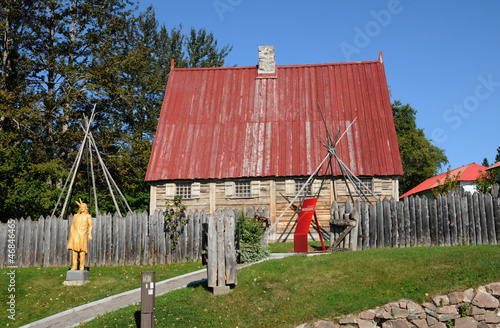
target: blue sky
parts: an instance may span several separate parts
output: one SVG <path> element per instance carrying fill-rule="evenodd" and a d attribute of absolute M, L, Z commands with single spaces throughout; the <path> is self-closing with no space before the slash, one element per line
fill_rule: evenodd
<path fill-rule="evenodd" d="M 221 46 L 228 44 L 234 46 L 225 66 L 249 66 L 258 64 L 258 45 L 271 45 L 275 47 L 277 65 L 283 65 L 377 60 L 380 50 L 383 54 L 387 78 L 393 100 L 399 99 L 404 104 L 408 103 L 417 110 L 417 125 L 436 146 L 444 149 L 452 169 L 473 162 L 481 164 L 485 157 L 492 163 L 500 145 L 500 1 L 435 1 L 403 0 L 359 1 L 314 1 L 210 0 L 206 1 L 184 0 L 140 0 L 141 11 L 152 3 L 159 21 L 169 29 L 182 24 L 185 29 L 203 27 L 212 32 Z"/>

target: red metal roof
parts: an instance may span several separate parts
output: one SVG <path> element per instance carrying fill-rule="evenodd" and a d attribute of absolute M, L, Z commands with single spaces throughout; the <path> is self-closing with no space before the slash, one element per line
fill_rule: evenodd
<path fill-rule="evenodd" d="M 496 169 L 500 167 L 500 161 L 491 166 L 487 169 L 488 171 Z"/>
<path fill-rule="evenodd" d="M 147 181 L 182 179 L 200 179 L 283 176 L 307 176 L 312 174 L 326 154 L 326 150 L 319 142 L 326 132 L 317 103 L 321 105 L 331 134 L 335 134 L 340 126 L 343 133 L 350 122 L 356 121 L 337 146 L 338 153 L 343 162 L 358 176 L 376 176 L 399 175 L 403 173 L 382 57 L 380 52 L 380 59 L 375 61 L 285 66 L 276 65 L 276 74 L 259 75 L 256 67 L 198 68 L 174 68 L 170 73 L 146 177 Z M 335 164 L 334 175 L 341 175 L 339 168 Z"/>
<path fill-rule="evenodd" d="M 477 179 L 480 174 L 485 172 L 487 168 L 481 165 L 474 163 L 472 163 L 455 169 L 450 171 L 450 176 L 453 178 L 460 174 L 458 181 L 473 181 Z M 446 177 L 447 172 L 438 175 L 430 178 L 426 180 L 404 194 L 400 196 L 400 199 L 420 192 L 434 188 L 443 183 Z"/>

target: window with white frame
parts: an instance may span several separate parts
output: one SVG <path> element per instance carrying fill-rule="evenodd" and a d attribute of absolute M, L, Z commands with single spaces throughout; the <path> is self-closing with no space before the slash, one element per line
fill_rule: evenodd
<path fill-rule="evenodd" d="M 255 198 L 260 197 L 260 181 L 256 180 L 249 181 L 225 181 L 225 194 L 226 198 Z"/>
<path fill-rule="evenodd" d="M 361 178 L 360 181 L 357 181 L 355 182 L 357 191 L 361 194 L 363 194 L 367 195 L 372 193 L 373 189 L 373 183 L 371 178 Z"/>
<path fill-rule="evenodd" d="M 179 182 L 175 183 L 167 183 L 165 191 L 166 195 L 166 199 L 172 199 L 176 196 L 180 196 L 183 200 L 196 199 L 200 198 L 200 188 L 201 184 L 198 182 Z"/>

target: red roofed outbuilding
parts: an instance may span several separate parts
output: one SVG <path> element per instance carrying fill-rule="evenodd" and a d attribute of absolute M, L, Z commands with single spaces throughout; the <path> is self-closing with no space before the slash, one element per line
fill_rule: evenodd
<path fill-rule="evenodd" d="M 211 212 L 220 207 L 269 206 L 272 221 L 279 216 L 288 203 L 282 196 L 294 196 L 301 185 L 315 170 L 326 154 L 326 150 L 320 143 L 326 132 L 318 105 L 322 108 L 330 133 L 334 134 L 340 126 L 343 133 L 349 124 L 356 120 L 337 146 L 339 156 L 355 175 L 360 176 L 379 197 L 398 197 L 398 176 L 403 174 L 382 55 L 376 61 L 282 66 L 274 64 L 274 47 L 259 47 L 259 65 L 243 67 L 205 68 L 171 68 L 146 177 L 151 183 L 151 210 L 164 209 L 166 200 L 180 194 L 188 208 Z M 334 177 L 322 185 L 317 213 L 328 221 L 332 200 L 346 200 L 347 190 L 338 165 L 333 163 Z M 316 179 L 311 186 L 311 192 L 315 193 L 321 185 L 321 179 Z"/>
<path fill-rule="evenodd" d="M 455 179 L 458 175 L 459 187 L 465 191 L 472 192 L 472 193 L 476 191 L 476 185 L 474 181 L 478 178 L 480 174 L 484 173 L 488 168 L 475 163 L 472 163 L 449 171 L 450 178 Z M 448 171 L 439 175 L 430 178 L 421 183 L 404 194 L 399 197 L 402 198 L 412 195 L 423 195 L 429 198 L 433 198 L 432 189 L 444 183 Z"/>
<path fill-rule="evenodd" d="M 495 170 L 500 168 L 500 161 L 496 163 L 488 168 L 487 167 L 487 171 L 490 171 Z"/>

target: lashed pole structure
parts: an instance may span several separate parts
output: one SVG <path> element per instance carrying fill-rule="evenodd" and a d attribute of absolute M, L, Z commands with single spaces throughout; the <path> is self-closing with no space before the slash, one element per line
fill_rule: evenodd
<path fill-rule="evenodd" d="M 355 186 L 358 184 L 363 186 L 364 190 L 368 190 L 373 197 L 378 200 L 375 194 L 356 176 L 352 172 L 342 161 L 339 157 L 335 148 L 357 119 L 356 117 L 346 128 L 343 134 L 339 138 L 338 136 L 340 132 L 340 127 L 334 139 L 331 136 L 320 105 L 318 100 L 318 106 L 325 126 L 327 137 L 327 139 L 320 142 L 327 149 L 327 153 L 317 168 L 303 185 L 294 198 L 290 201 L 288 205 L 271 227 L 270 231 L 272 231 L 297 199 L 302 196 L 304 190 L 318 173 L 328 158 L 329 160 L 327 171 L 324 176 L 325 178 L 328 174 L 328 168 L 333 179 L 332 155 L 336 160 L 342 173 L 343 179 L 346 184 L 350 196 L 352 201 L 354 200 L 349 184 L 350 181 Z M 359 188 L 354 188 L 360 197 L 370 202 L 368 198 L 365 194 L 360 192 Z M 319 188 L 317 198 L 321 190 L 321 188 Z M 292 220 L 294 215 L 289 219 Z M 324 181 L 323 179 L 322 186 Z"/>
<path fill-rule="evenodd" d="M 129 212 L 132 211 L 126 199 L 115 182 L 101 157 L 94 138 L 90 129 L 90 128 L 95 116 L 96 105 L 95 104 L 89 119 L 84 115 L 85 125 L 85 134 L 75 160 L 67 178 L 57 202 L 51 215 L 54 216 L 55 212 L 66 189 L 68 182 L 71 176 L 71 181 L 68 189 L 60 217 L 64 217 L 65 212 L 72 190 L 73 185 L 81 162 L 82 157 L 87 141 L 89 146 L 88 150 L 89 152 L 91 173 L 96 215 L 98 212 L 98 208 L 97 195 L 95 183 L 95 178 L 92 157 L 92 148 L 94 148 L 104 174 L 105 179 L 117 212 L 121 217 L 122 215 L 113 191 L 113 186 L 121 197 L 121 201 Z"/>

